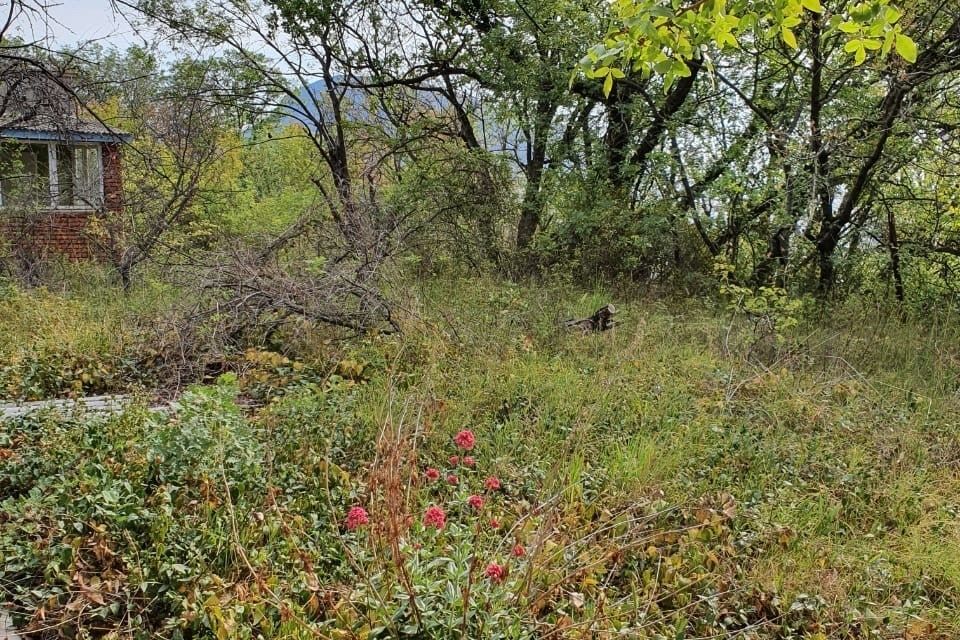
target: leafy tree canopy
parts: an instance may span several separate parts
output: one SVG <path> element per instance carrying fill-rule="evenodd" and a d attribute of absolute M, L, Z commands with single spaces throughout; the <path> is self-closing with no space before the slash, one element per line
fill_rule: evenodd
<path fill-rule="evenodd" d="M 578 69 L 589 77 L 603 79 L 605 94 L 609 95 L 615 81 L 636 72 L 645 78 L 655 73 L 663 77 L 666 91 L 679 78 L 691 76 L 690 61 L 702 59 L 709 68 L 711 51 L 720 52 L 747 47 L 752 43 L 778 39 L 792 50 L 801 50 L 795 29 L 807 19 L 816 22 L 816 37 L 826 38 L 838 34 L 846 40 L 843 50 L 852 57 L 855 65 L 863 64 L 873 51 L 884 58 L 893 51 L 910 63 L 917 61 L 917 45 L 903 31 L 900 24 L 903 12 L 887 0 L 849 0 L 839 3 L 833 11 L 818 0 L 696 0 L 690 3 L 679 0 L 616 0 L 610 5 L 614 23 L 603 41 L 593 46 L 581 60 Z"/>

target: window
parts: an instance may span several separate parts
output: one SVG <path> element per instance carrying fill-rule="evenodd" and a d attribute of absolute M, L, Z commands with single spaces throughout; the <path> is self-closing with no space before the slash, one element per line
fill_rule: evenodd
<path fill-rule="evenodd" d="M 59 207 L 69 207 L 97 208 L 101 202 L 100 192 L 101 182 L 99 147 L 56 145 L 57 161 L 57 179 L 56 202 Z"/>
<path fill-rule="evenodd" d="M 4 206 L 37 208 L 49 206 L 50 196 L 49 167 L 49 149 L 47 144 L 17 144 L 15 145 L 4 145 L 0 150 L 0 200 Z"/>
<path fill-rule="evenodd" d="M 75 154 L 74 161 L 74 206 L 86 205 L 98 208 L 102 203 L 102 181 L 100 148 L 92 146 L 74 147 Z"/>
<path fill-rule="evenodd" d="M 103 202 L 101 157 L 99 147 L 92 145 L 70 145 L 59 143 L 5 143 L 0 148 L 0 203 L 4 206 L 25 206 L 35 208 L 67 208 L 90 209 L 99 208 Z"/>

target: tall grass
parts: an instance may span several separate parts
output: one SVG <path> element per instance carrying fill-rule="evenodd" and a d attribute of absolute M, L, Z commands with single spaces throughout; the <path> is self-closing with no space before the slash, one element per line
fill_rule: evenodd
<path fill-rule="evenodd" d="M 425 580 L 423 597 L 441 608 L 452 588 L 451 607 L 434 613 L 455 633 L 494 634 L 478 622 L 464 622 L 464 584 L 479 585 L 475 558 L 509 550 L 515 535 L 530 548 L 530 575 L 510 586 L 510 597 L 486 583 L 473 592 L 511 613 L 488 621 L 518 637 L 533 627 L 541 637 L 588 637 L 598 629 L 662 634 L 668 623 L 679 637 L 697 637 L 683 611 L 694 611 L 704 625 L 709 614 L 743 615 L 754 637 L 785 638 L 944 637 L 960 635 L 960 372 L 960 326 L 949 313 L 914 319 L 852 303 L 827 310 L 813 309 L 767 353 L 751 349 L 759 337 L 753 324 L 709 300 L 665 301 L 611 289 L 583 291 L 561 281 L 522 285 L 477 279 L 424 281 L 402 289 L 402 335 L 371 335 L 332 345 L 306 335 L 297 350 L 303 360 L 351 362 L 336 375 L 280 390 L 237 432 L 264 450 L 252 494 L 235 495 L 242 538 L 256 573 L 302 617 L 322 615 L 299 600 L 300 589 L 269 565 L 305 572 L 304 564 L 327 567 L 333 578 L 312 595 L 348 603 L 324 612 L 327 628 L 375 620 L 369 628 L 401 629 L 391 616 L 411 597 L 406 579 Z M 455 498 L 421 484 L 422 466 L 445 466 L 453 435 L 466 427 L 476 432 L 484 474 L 495 474 L 509 487 L 500 503 L 506 530 L 486 538 L 466 529 L 448 541 L 456 550 L 450 576 L 431 564 L 403 564 L 417 554 L 405 532 L 429 501 Z M 140 314 L 108 299 L 38 292 L 18 295 L 27 320 L 0 319 L 18 336 L 62 333 L 95 348 L 114 349 L 112 312 Z M 559 320 L 588 314 L 607 301 L 617 304 L 619 325 L 608 333 L 586 336 L 565 331 Z M 394 533 L 373 539 L 341 535 L 342 509 L 361 502 Z M 227 539 L 222 553 L 204 550 L 238 577 L 236 543 Z M 683 583 L 718 608 L 687 609 Z M 650 568 L 669 556 L 677 563 L 673 582 Z M 654 630 L 638 622 L 641 613 L 664 624 Z M 54 312 L 72 306 L 73 328 Z M 603 598 L 616 595 L 616 605 L 604 610 Z M 176 531 L 191 525 L 173 516 Z M 3 426 L 9 443 L 19 435 Z"/>

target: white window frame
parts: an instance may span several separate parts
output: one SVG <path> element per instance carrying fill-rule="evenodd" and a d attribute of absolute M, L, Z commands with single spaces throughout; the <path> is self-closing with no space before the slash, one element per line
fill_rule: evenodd
<path fill-rule="evenodd" d="M 103 162 L 101 145 L 96 143 L 84 143 L 74 144 L 63 142 L 54 141 L 48 143 L 49 176 L 51 209 L 66 211 L 88 211 L 101 209 L 105 201 L 105 196 L 103 182 Z M 96 168 L 98 179 L 98 186 L 97 201 L 92 205 L 59 205 L 59 173 L 57 159 L 57 146 L 68 146 L 80 149 L 92 148 L 96 150 Z M 74 176 L 74 183 L 77 177 Z"/>
<path fill-rule="evenodd" d="M 59 175 L 57 163 L 57 142 L 47 143 L 49 173 L 48 178 L 50 202 L 50 207 L 53 209 L 61 208 L 58 206 L 59 196 Z"/>

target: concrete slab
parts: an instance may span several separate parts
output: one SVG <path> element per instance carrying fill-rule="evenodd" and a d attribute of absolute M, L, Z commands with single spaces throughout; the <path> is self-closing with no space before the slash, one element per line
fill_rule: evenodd
<path fill-rule="evenodd" d="M 9 617 L 6 613 L 0 610 L 0 640 L 22 640 L 13 627 Z"/>
<path fill-rule="evenodd" d="M 57 399 L 27 402 L 0 404 L 0 419 L 6 419 L 18 417 L 42 410 L 55 410 L 65 412 L 70 412 L 82 406 L 86 411 L 98 413 L 115 413 L 120 411 L 131 402 L 130 396 L 116 395 L 101 395 L 75 399 Z"/>

